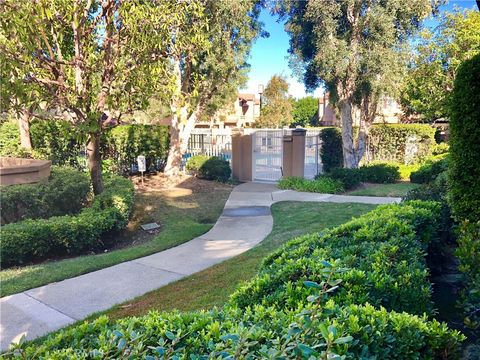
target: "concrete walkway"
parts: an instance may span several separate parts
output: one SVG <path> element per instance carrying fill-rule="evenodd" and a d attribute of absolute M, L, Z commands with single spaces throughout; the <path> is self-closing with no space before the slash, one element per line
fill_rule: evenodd
<path fill-rule="evenodd" d="M 5 351 L 10 343 L 26 332 L 26 338 L 30 340 L 44 335 L 88 316 L 93 313 L 108 309 L 117 304 L 127 301 L 242 253 L 253 247 L 260 242 L 271 232 L 273 224 L 270 207 L 274 202 L 285 201 L 347 202 L 378 204 L 398 202 L 400 198 L 367 197 L 304 193 L 287 190 L 280 190 L 272 184 L 248 183 L 235 187 L 227 201 L 223 212 L 212 229 L 203 235 L 179 246 L 148 256 L 123 263 L 76 277 L 36 288 L 0 299 L 0 350 Z"/>

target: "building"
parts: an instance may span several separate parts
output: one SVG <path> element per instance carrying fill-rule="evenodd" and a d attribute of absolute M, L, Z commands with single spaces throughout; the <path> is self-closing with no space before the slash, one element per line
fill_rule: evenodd
<path fill-rule="evenodd" d="M 400 123 L 403 115 L 402 109 L 399 103 L 390 97 L 385 97 L 379 102 L 377 112 L 374 123 Z M 319 122 L 321 126 L 340 126 L 340 120 L 334 108 L 330 103 L 330 96 L 328 92 L 320 96 L 318 104 Z M 354 125 L 358 127 L 358 120 L 359 116 L 356 116 Z"/>

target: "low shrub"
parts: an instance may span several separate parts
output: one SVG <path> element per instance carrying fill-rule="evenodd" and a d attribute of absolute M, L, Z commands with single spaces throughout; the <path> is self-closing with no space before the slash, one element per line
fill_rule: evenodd
<path fill-rule="evenodd" d="M 229 180 L 231 175 L 231 170 L 229 162 L 223 159 L 216 157 L 212 157 L 205 155 L 195 155 L 188 159 L 186 166 L 186 170 L 191 174 L 203 179 L 220 181 L 225 182 Z"/>
<path fill-rule="evenodd" d="M 315 290 L 304 286 L 304 281 L 310 280 L 317 281 L 330 266 L 325 260 L 331 263 L 338 262 L 345 271 L 330 280 L 341 279 L 343 286 L 328 295 L 338 304 L 362 304 L 367 302 L 375 306 L 384 306 L 387 310 L 404 311 L 419 314 L 430 311 L 432 307 L 430 296 L 431 289 L 424 254 L 430 242 L 437 236 L 439 221 L 439 204 L 432 202 L 411 202 L 398 205 L 379 206 L 376 210 L 336 228 L 322 233 L 304 236 L 290 242 L 264 260 L 258 276 L 238 289 L 231 297 L 231 304 L 243 308 L 257 304 L 293 308 L 299 304 L 304 303 L 309 296 L 314 294 Z"/>
<path fill-rule="evenodd" d="M 90 179 L 86 173 L 70 168 L 63 168 L 53 166 L 51 172 L 49 179 L 35 184 L 25 184 L 8 186 L 2 187 L 0 193 L 1 225 L 29 219 L 48 218 L 54 216 L 58 216 L 77 213 L 86 205 L 90 191 Z"/>
<path fill-rule="evenodd" d="M 435 144 L 432 148 L 432 155 L 434 156 L 446 154 L 449 152 L 450 147 L 448 143 L 442 142 L 443 143 Z"/>
<path fill-rule="evenodd" d="M 459 234 L 457 242 L 458 246 L 455 252 L 455 254 L 459 260 L 459 269 L 464 275 L 464 287 L 462 291 L 461 303 L 465 316 L 465 324 L 469 327 L 475 329 L 480 328 L 480 221 L 474 222 L 470 222 L 467 220 L 460 225 Z"/>
<path fill-rule="evenodd" d="M 327 173 L 336 168 L 339 168 L 343 166 L 343 149 L 341 132 L 339 128 L 323 128 L 319 134 L 321 143 L 320 152 L 321 159 L 323 167 L 323 171 Z"/>
<path fill-rule="evenodd" d="M 340 181 L 345 189 L 345 190 L 349 190 L 354 188 L 358 186 L 362 181 L 362 175 L 359 169 L 336 168 L 329 172 L 327 176 L 333 179 Z"/>
<path fill-rule="evenodd" d="M 438 156 L 429 158 L 418 170 L 411 173 L 410 178 L 411 183 L 419 183 L 423 184 L 428 183 L 434 181 L 439 174 L 446 171 L 448 167 L 448 158 L 444 155 L 440 155 Z"/>
<path fill-rule="evenodd" d="M 434 320 L 429 321 L 426 314 L 419 316 L 387 310 L 393 308 L 420 313 L 430 308 L 428 274 L 423 261 L 423 250 L 435 233 L 437 204 L 430 202 L 412 202 L 407 204 L 384 206 L 367 215 L 323 234 L 305 236 L 292 241 L 265 260 L 259 276 L 238 291 L 227 306 L 209 311 L 185 313 L 164 313 L 152 312 L 145 316 L 111 321 L 105 316 L 62 331 L 46 339 L 42 344 L 22 345 L 7 356 L 63 358 L 118 358 L 122 357 L 156 359 L 283 358 L 413 359 L 425 359 L 456 358 L 463 335 Z M 264 294 L 263 301 L 248 297 L 247 293 L 258 294 L 261 289 Z M 360 305 L 354 301 L 370 302 L 374 304 Z M 287 301 L 279 301 L 281 292 Z M 386 308 L 373 306 L 384 303 Z"/>
<path fill-rule="evenodd" d="M 283 178 L 278 182 L 277 186 L 281 189 L 288 189 L 305 192 L 326 193 L 332 194 L 333 193 L 339 193 L 344 191 L 342 183 L 338 180 L 333 179 L 327 176 L 320 176 L 314 180 L 310 180 L 298 177 L 287 177 Z"/>
<path fill-rule="evenodd" d="M 127 225 L 134 198 L 134 189 L 132 184 L 129 180 L 116 176 L 105 179 L 105 191 L 94 198 L 91 207 L 86 208 L 76 215 L 55 216 L 47 219 L 32 220 L 28 219 L 23 221 L 2 226 L 0 264 L 3 268 L 46 259 L 55 256 L 74 255 L 101 248 L 103 236 L 109 232 L 122 229 Z"/>
<path fill-rule="evenodd" d="M 394 165 L 390 163 L 375 163 L 366 165 L 360 167 L 360 174 L 363 182 L 380 183 L 394 183 L 400 179 L 400 174 L 398 166 Z"/>

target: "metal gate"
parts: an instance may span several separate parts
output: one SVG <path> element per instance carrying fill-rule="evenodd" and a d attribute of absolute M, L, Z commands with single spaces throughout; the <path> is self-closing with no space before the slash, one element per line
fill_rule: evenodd
<path fill-rule="evenodd" d="M 278 181 L 282 177 L 283 155 L 283 137 L 286 131 L 287 130 L 258 130 L 252 133 L 253 163 L 253 181 L 266 181 L 273 182 Z"/>
<path fill-rule="evenodd" d="M 312 179 L 318 174 L 323 172 L 320 153 L 321 146 L 320 139 L 320 130 L 308 130 L 306 134 L 305 143 L 305 158 L 304 173 L 304 177 L 308 179 Z"/>

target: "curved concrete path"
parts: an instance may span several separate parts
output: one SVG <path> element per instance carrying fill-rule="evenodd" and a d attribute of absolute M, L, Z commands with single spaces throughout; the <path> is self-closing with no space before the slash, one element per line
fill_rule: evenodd
<path fill-rule="evenodd" d="M 229 196 L 223 212 L 211 230 L 205 234 L 181 245 L 155 254 L 123 263 L 76 277 L 53 283 L 0 299 L 0 351 L 5 351 L 10 343 L 26 332 L 26 338 L 30 340 L 44 335 L 88 316 L 93 313 L 108 309 L 117 304 L 127 301 L 242 253 L 253 247 L 260 242 L 271 232 L 273 224 L 270 207 L 273 203 L 282 201 L 351 202 L 377 204 L 399 202 L 400 198 L 367 197 L 304 193 L 287 190 L 279 190 L 274 184 L 246 183 L 236 187 Z"/>

